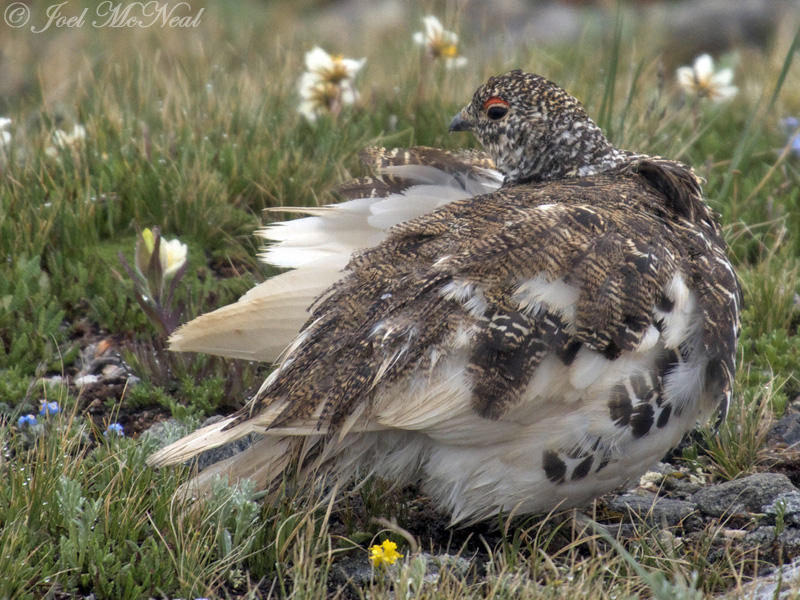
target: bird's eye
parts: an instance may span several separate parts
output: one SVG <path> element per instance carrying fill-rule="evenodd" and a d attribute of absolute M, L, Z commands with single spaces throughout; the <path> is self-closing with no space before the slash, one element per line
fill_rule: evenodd
<path fill-rule="evenodd" d="M 507 114 L 509 105 L 508 102 L 499 97 L 491 97 L 484 103 L 483 107 L 488 117 L 493 120 L 499 120 Z"/>
<path fill-rule="evenodd" d="M 490 107 L 487 111 L 487 116 L 493 120 L 497 120 L 503 117 L 507 113 L 508 109 L 506 106 L 500 105 L 495 105 Z"/>

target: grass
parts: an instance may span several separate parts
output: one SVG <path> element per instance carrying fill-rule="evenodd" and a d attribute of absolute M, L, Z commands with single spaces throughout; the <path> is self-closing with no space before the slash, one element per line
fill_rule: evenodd
<path fill-rule="evenodd" d="M 313 3 L 209 3 L 198 30 L 56 30 L 35 36 L 26 30 L 8 30 L 0 43 L 3 55 L 11 57 L 0 93 L 0 115 L 12 118 L 12 139 L 0 164 L 0 337 L 0 591 L 0 598 L 145 597 L 323 597 L 332 594 L 377 598 L 497 598 L 696 597 L 735 588 L 759 568 L 760 557 L 733 547 L 715 557 L 708 552 L 720 530 L 675 542 L 642 522 L 624 550 L 595 531 L 552 518 L 427 536 L 420 523 L 421 505 L 413 492 L 386 492 L 379 481 L 363 487 L 354 501 L 333 507 L 288 486 L 272 501 L 258 500 L 250 489 L 218 488 L 209 504 L 190 512 L 172 497 L 189 469 L 151 470 L 143 462 L 156 443 L 139 435 L 134 415 L 146 410 L 192 423 L 238 406 L 266 372 L 264 366 L 200 357 L 172 357 L 163 350 L 163 340 L 137 304 L 117 252 L 132 263 L 137 231 L 154 226 L 189 245 L 189 266 L 177 293 L 183 320 L 233 300 L 271 272 L 256 261 L 257 244 L 252 235 L 266 206 L 328 203 L 336 183 L 361 173 L 357 153 L 368 144 L 458 147 L 475 141 L 446 133 L 446 122 L 487 76 L 515 66 L 543 73 L 580 97 L 618 145 L 687 161 L 705 178 L 709 200 L 720 213 L 746 296 L 737 385 L 731 416 L 724 427 L 687 451 L 687 461 L 723 480 L 765 468 L 762 446 L 767 427 L 800 393 L 800 277 L 800 159 L 787 152 L 778 117 L 800 114 L 800 81 L 795 38 L 781 31 L 763 48 L 739 48 L 722 59 L 736 68 L 737 99 L 722 106 L 684 100 L 675 88 L 670 42 L 622 9 L 611 32 L 588 26 L 580 42 L 569 47 L 492 49 L 477 31 L 464 31 L 462 50 L 471 62 L 462 73 L 422 64 L 411 42 L 421 11 L 395 31 L 375 23 L 338 43 Z M 305 51 L 315 44 L 369 61 L 359 81 L 360 104 L 310 126 L 296 112 L 296 84 Z M 142 381 L 99 400 L 103 410 L 91 412 L 89 392 L 53 378 L 78 373 L 86 344 L 109 339 Z M 390 534 L 407 559 L 355 586 L 338 579 L 337 566 L 351 559 L 367 564 L 367 547 Z M 87 127 L 86 142 L 47 154 L 56 127 L 69 131 L 77 123 Z M 26 428 L 16 426 L 20 415 L 37 412 L 41 400 L 58 401 L 62 411 Z M 372 518 L 395 516 L 422 548 L 414 552 L 399 531 L 384 531 Z M 434 566 L 421 550 L 441 551 L 447 536 L 450 553 L 475 560 Z M 128 437 L 103 436 L 106 425 L 117 418 L 129 419 Z M 34 1 L 31 12 L 43 15 L 47 4 Z"/>

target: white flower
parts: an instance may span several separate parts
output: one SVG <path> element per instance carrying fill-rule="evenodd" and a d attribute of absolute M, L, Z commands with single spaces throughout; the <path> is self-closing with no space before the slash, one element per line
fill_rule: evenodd
<path fill-rule="evenodd" d="M 159 259 L 163 274 L 164 279 L 171 277 L 186 263 L 187 259 L 188 247 L 177 238 L 172 240 L 161 239 L 159 246 Z"/>
<path fill-rule="evenodd" d="M 70 147 L 80 144 L 86 137 L 86 130 L 84 126 L 77 123 L 73 128 L 72 132 L 68 133 L 59 129 L 54 132 L 53 137 L 54 144 L 58 147 Z"/>
<path fill-rule="evenodd" d="M 83 143 L 86 137 L 86 128 L 82 125 L 76 124 L 69 133 L 57 128 L 52 137 L 54 145 L 46 148 L 45 153 L 51 157 L 57 157 L 59 149 L 76 147 Z"/>
<path fill-rule="evenodd" d="M 429 15 L 423 18 L 424 31 L 414 33 L 413 39 L 416 44 L 424 47 L 428 56 L 432 59 L 442 59 L 447 69 L 464 67 L 467 63 L 467 58 L 458 55 L 458 35 L 454 32 L 445 30 L 436 16 Z"/>
<path fill-rule="evenodd" d="M 10 126 L 12 121 L 10 118 L 0 117 L 0 148 L 7 146 L 11 140 L 11 133 L 5 130 Z"/>
<path fill-rule="evenodd" d="M 354 85 L 354 78 L 365 63 L 366 59 L 357 60 L 344 58 L 339 55 L 330 55 L 319 47 L 315 47 L 305 55 L 306 72 L 302 74 L 298 83 L 298 88 L 301 100 L 298 110 L 304 117 L 313 122 L 319 113 L 326 112 L 338 113 L 343 105 L 352 104 L 358 100 L 359 96 Z"/>
<path fill-rule="evenodd" d="M 322 80 L 337 84 L 345 80 L 353 80 L 358 72 L 366 62 L 366 58 L 359 60 L 345 58 L 340 55 L 330 55 L 318 46 L 306 53 L 305 60 L 306 67 L 309 73 L 316 75 Z"/>
<path fill-rule="evenodd" d="M 317 117 L 317 113 L 321 108 L 317 103 L 311 100 L 303 100 L 298 106 L 298 112 L 305 118 L 310 122 L 314 122 Z"/>
<path fill-rule="evenodd" d="M 677 69 L 676 74 L 678 82 L 685 92 L 700 98 L 708 98 L 714 102 L 718 102 L 730 99 L 737 94 L 738 88 L 732 84 L 734 74 L 732 68 L 725 68 L 715 72 L 713 60 L 709 54 L 702 54 L 696 58 L 692 66 L 683 66 Z"/>

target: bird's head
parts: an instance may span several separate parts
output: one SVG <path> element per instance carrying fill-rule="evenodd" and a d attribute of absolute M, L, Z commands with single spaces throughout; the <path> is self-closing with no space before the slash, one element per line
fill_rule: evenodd
<path fill-rule="evenodd" d="M 492 158 L 505 177 L 506 184 L 542 181 L 593 174 L 611 168 L 623 160 L 624 154 L 611 145 L 601 131 L 587 115 L 579 101 L 558 86 L 541 76 L 516 70 L 491 78 L 477 89 L 470 103 L 455 116 L 450 124 L 450 131 L 472 131 Z"/>

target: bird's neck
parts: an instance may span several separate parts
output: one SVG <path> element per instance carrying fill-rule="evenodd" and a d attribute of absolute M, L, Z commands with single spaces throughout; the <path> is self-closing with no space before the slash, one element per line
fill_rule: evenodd
<path fill-rule="evenodd" d="M 587 119 L 586 121 L 576 121 L 556 131 L 544 139 L 534 140 L 518 168 L 506 174 L 506 184 L 543 182 L 576 177 L 586 177 L 617 168 L 631 161 L 635 155 L 615 148 L 593 122 Z"/>

